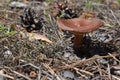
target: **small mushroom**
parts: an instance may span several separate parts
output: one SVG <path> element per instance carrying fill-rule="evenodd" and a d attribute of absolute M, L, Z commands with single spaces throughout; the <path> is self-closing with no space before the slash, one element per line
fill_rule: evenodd
<path fill-rule="evenodd" d="M 83 42 L 84 34 L 89 33 L 97 29 L 104 24 L 99 20 L 89 20 L 81 18 L 74 18 L 72 19 L 58 19 L 57 21 L 58 27 L 62 30 L 66 30 L 72 32 L 74 35 L 74 39 L 73 44 L 74 42 L 73 48 L 76 50 L 80 48 Z"/>

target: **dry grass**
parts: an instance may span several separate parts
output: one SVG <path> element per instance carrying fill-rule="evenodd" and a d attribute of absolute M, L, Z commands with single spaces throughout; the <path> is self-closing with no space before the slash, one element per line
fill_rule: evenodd
<path fill-rule="evenodd" d="M 54 43 L 50 44 L 48 44 L 45 42 L 40 40 L 32 41 L 34 42 L 29 41 L 27 37 L 22 38 L 18 37 L 20 36 L 19 30 L 17 30 L 17 33 L 12 35 L 0 37 L 0 65 L 1 63 L 0 69 L 3 70 L 4 68 L 7 75 L 14 76 L 10 79 L 12 80 L 12 78 L 23 80 L 50 80 L 63 80 L 62 71 L 69 70 L 73 72 L 79 79 L 77 80 L 97 80 L 101 79 L 106 80 L 119 80 L 120 78 L 118 75 L 120 75 L 118 72 L 117 75 L 114 73 L 116 69 L 114 67 L 119 65 L 120 63 L 120 54 L 119 50 L 117 51 L 104 56 L 94 56 L 90 58 L 86 59 L 87 58 L 81 59 L 75 55 L 73 50 L 71 46 L 72 46 L 72 43 L 71 38 L 73 37 L 66 38 L 66 36 L 63 32 L 59 30 L 57 26 L 56 21 L 50 13 L 49 15 L 50 10 L 54 6 L 48 5 L 54 3 L 48 1 L 48 0 L 45 2 L 49 3 L 45 8 L 43 12 L 44 12 L 48 13 L 43 16 L 46 22 L 43 26 L 43 27 L 39 32 L 47 36 Z M 106 6 L 105 3 L 101 3 L 93 2 L 93 7 L 91 4 L 90 7 L 90 11 L 95 13 L 96 18 L 100 18 L 102 16 L 97 14 L 102 14 L 103 21 L 105 24 L 109 24 L 113 26 L 113 27 L 104 26 L 103 28 L 107 29 L 115 29 L 119 30 L 120 29 L 119 14 L 117 14 L 119 11 L 117 7 L 116 10 Z M 0 23 L 1 25 L 5 25 L 6 28 L 12 24 L 18 25 L 19 21 L 18 18 L 21 13 L 24 9 L 16 9 L 16 8 L 11 11 L 11 9 L 7 6 L 5 6 L 9 4 L 8 2 L 6 5 L 0 5 Z M 82 2 L 83 1 L 75 0 L 79 2 L 74 2 L 74 4 L 70 3 L 72 6 L 73 4 L 75 8 L 77 8 L 79 16 L 82 13 L 79 11 L 81 7 L 83 8 L 83 12 L 87 12 L 85 4 L 84 6 Z M 36 79 L 31 79 L 29 75 L 30 71 L 35 71 L 36 74 L 37 72 L 37 77 L 34 78 Z M 72 57 L 72 59 L 69 58 L 64 56 L 65 53 L 70 53 Z M 7 79 L 11 77 L 7 76 L 6 80 L 10 80 L 9 79 Z M 7 51 L 9 51 L 9 54 L 6 54 Z M 3 35 L 5 34 L 1 31 L 0 33 L 3 33 Z M 120 37 L 119 33 L 118 35 L 117 33 L 118 37 Z M 79 6 L 78 4 L 80 4 L 80 8 Z M 50 6 L 50 9 L 49 10 L 49 6 Z M 5 4 L 4 1 L 3 4 Z M 104 60 L 106 61 L 101 61 Z"/>

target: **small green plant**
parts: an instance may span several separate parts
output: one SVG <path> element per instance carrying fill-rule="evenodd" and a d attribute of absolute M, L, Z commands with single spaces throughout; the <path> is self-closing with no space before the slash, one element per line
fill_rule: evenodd
<path fill-rule="evenodd" d="M 12 1 L 10 0 L 6 0 L 7 3 L 10 3 Z"/>
<path fill-rule="evenodd" d="M 2 25 L 0 25 L 0 34 L 1 32 L 0 37 L 2 37 L 12 35 L 16 33 L 16 31 L 11 30 L 11 27 L 9 26 L 6 27 Z"/>
<path fill-rule="evenodd" d="M 97 3 L 100 3 L 100 0 L 96 0 Z"/>
<path fill-rule="evenodd" d="M 120 0 L 117 0 L 118 3 L 120 3 Z"/>
<path fill-rule="evenodd" d="M 5 30 L 5 27 L 2 25 L 0 25 L 0 30 L 3 31 Z"/>
<path fill-rule="evenodd" d="M 89 1 L 85 3 L 85 7 L 86 7 L 88 11 L 90 10 L 93 3 L 92 1 Z"/>

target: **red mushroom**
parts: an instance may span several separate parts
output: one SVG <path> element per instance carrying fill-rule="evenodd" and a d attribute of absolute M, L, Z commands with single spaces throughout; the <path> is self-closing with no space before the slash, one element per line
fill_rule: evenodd
<path fill-rule="evenodd" d="M 76 49 L 80 48 L 83 42 L 84 34 L 89 33 L 97 29 L 104 24 L 99 20 L 89 20 L 81 18 L 75 18 L 73 19 L 58 19 L 57 22 L 58 26 L 60 29 L 69 31 L 73 33 L 74 35 L 74 40 L 73 44 L 74 42 L 73 48 Z"/>

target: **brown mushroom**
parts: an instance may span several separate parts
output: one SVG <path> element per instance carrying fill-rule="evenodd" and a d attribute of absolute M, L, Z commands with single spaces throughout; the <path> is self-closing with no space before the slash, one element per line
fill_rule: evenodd
<path fill-rule="evenodd" d="M 58 26 L 60 29 L 69 31 L 73 33 L 74 35 L 74 39 L 73 44 L 74 42 L 73 48 L 76 49 L 80 48 L 83 42 L 84 34 L 89 33 L 99 28 L 99 27 L 103 25 L 103 23 L 99 20 L 89 20 L 81 18 L 75 18 L 71 19 L 58 19 L 57 22 Z"/>

